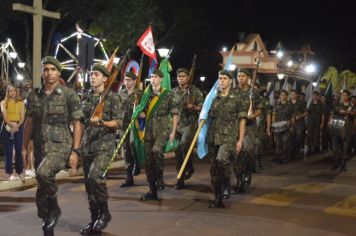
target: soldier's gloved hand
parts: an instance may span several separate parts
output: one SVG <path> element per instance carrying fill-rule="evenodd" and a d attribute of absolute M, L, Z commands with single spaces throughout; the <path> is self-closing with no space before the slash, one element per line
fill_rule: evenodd
<path fill-rule="evenodd" d="M 72 152 L 70 156 L 69 163 L 70 161 L 71 173 L 73 175 L 75 175 L 77 172 L 78 158 L 78 154 L 74 152 Z"/>

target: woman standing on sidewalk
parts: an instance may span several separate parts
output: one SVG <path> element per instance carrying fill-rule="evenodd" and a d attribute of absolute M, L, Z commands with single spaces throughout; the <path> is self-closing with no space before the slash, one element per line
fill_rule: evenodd
<path fill-rule="evenodd" d="M 4 120 L 2 126 L 4 136 L 5 158 L 5 171 L 9 176 L 9 180 L 18 180 L 23 171 L 22 147 L 23 141 L 23 125 L 25 114 L 25 110 L 23 101 L 21 101 L 18 91 L 16 87 L 12 85 L 7 86 L 5 99 L 1 103 L 1 108 L 3 119 Z M 14 146 L 15 148 L 15 165 L 16 173 L 14 172 L 13 167 L 13 154 Z"/>

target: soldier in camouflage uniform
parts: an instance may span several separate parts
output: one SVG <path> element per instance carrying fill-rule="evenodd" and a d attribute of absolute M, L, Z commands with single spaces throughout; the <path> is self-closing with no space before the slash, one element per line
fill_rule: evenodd
<path fill-rule="evenodd" d="M 280 95 L 280 103 L 276 105 L 275 106 L 273 112 L 272 124 L 276 122 L 283 121 L 284 121 L 288 122 L 289 126 L 294 124 L 293 111 L 292 106 L 289 104 L 288 99 L 288 92 L 285 90 L 281 90 Z M 290 143 L 290 130 L 288 127 L 288 129 L 282 132 L 274 134 L 276 135 L 276 152 L 277 154 L 281 154 L 279 158 L 279 162 L 282 163 L 287 163 L 290 159 L 291 154 Z"/>
<path fill-rule="evenodd" d="M 290 105 L 292 106 L 293 112 L 295 118 L 295 122 L 292 130 L 291 137 L 291 145 L 292 151 L 291 151 L 293 158 L 300 159 L 300 151 L 304 144 L 305 131 L 306 123 L 305 125 L 306 108 L 304 105 L 304 103 L 298 100 L 298 94 L 296 90 L 292 90 L 291 93 Z"/>
<path fill-rule="evenodd" d="M 131 120 L 132 114 L 135 106 L 139 101 L 140 95 L 141 93 L 135 88 L 136 80 L 136 75 L 132 72 L 127 72 L 124 79 L 125 87 L 119 91 L 119 95 L 123 101 L 125 105 L 125 112 L 124 123 L 123 128 L 127 128 Z M 127 137 L 123 145 L 125 164 L 126 174 L 126 178 L 125 182 L 120 185 L 120 187 L 126 187 L 134 185 L 133 175 L 137 175 L 139 172 L 139 165 L 136 153 L 135 152 L 132 134 L 129 139 Z"/>
<path fill-rule="evenodd" d="M 94 110 L 100 101 L 101 95 L 105 88 L 105 83 L 110 75 L 109 71 L 103 65 L 95 64 L 92 69 L 90 79 L 92 90 L 87 99 L 83 101 L 83 108 L 85 117 L 84 121 L 85 129 L 81 149 L 81 154 L 83 161 L 83 168 L 85 180 L 85 186 L 88 196 L 89 208 L 91 215 L 91 219 L 89 223 L 85 228 L 80 231 L 81 235 L 88 235 L 94 232 L 103 230 L 111 219 L 111 216 L 108 209 L 108 195 L 106 183 L 106 177 L 104 174 L 111 160 L 116 144 L 116 130 L 122 126 L 123 120 L 122 102 L 119 96 L 111 92 L 104 97 L 103 118 L 93 116 Z"/>
<path fill-rule="evenodd" d="M 233 76 L 230 72 L 226 70 L 220 71 L 218 80 L 219 84 L 219 89 L 210 109 L 209 114 L 211 121 L 207 134 L 207 142 L 209 149 L 209 154 L 211 165 L 210 173 L 211 177 L 211 181 L 214 188 L 215 198 L 209 205 L 210 208 L 223 208 L 224 206 L 222 201 L 223 195 L 223 186 L 227 179 L 229 179 L 231 174 L 232 158 L 234 156 L 242 150 L 244 141 L 245 126 L 247 114 L 246 115 L 247 108 L 241 97 L 231 88 Z"/>
<path fill-rule="evenodd" d="M 340 167 L 341 171 L 346 171 L 346 159 L 350 157 L 351 142 L 352 130 L 356 127 L 353 127 L 355 121 L 356 115 L 356 107 L 351 104 L 350 99 L 350 92 L 347 90 L 343 90 L 341 95 L 342 99 L 341 105 L 340 103 L 335 106 L 330 117 L 330 121 L 334 117 L 344 119 L 346 122 L 344 129 L 345 134 L 344 137 L 337 135 L 331 133 L 332 145 L 332 149 L 334 156 L 334 163 L 331 169 L 335 170 Z"/>
<path fill-rule="evenodd" d="M 153 114 L 151 114 L 151 118 L 146 122 L 144 139 L 145 145 L 146 166 L 145 168 L 150 190 L 140 198 L 141 201 L 150 200 L 158 200 L 157 191 L 157 184 L 162 185 L 164 164 L 163 161 L 163 147 L 167 140 L 171 143 L 174 141 L 178 124 L 179 112 L 175 98 L 172 93 L 168 93 L 164 98 L 160 99 L 159 105 L 156 103 Z M 151 96 L 147 104 L 146 111 L 141 113 L 140 117 L 146 117 L 147 113 L 152 106 L 155 99 L 163 95 L 163 89 L 160 84 L 164 75 L 158 68 L 151 75 L 151 82 L 152 90 Z M 170 114 L 172 117 L 172 121 L 170 121 Z"/>
<path fill-rule="evenodd" d="M 250 105 L 252 105 L 251 115 L 249 113 L 246 123 L 246 130 L 244 142 L 244 150 L 245 154 L 249 160 L 250 166 L 252 172 L 256 172 L 256 161 L 260 163 L 261 161 L 255 160 L 256 157 L 260 158 L 260 156 L 256 156 L 254 155 L 257 144 L 257 119 L 260 118 L 261 114 L 263 110 L 263 104 L 261 100 L 260 92 L 258 91 L 258 87 L 253 89 L 252 100 L 252 104 L 249 103 L 251 102 L 250 95 L 250 90 L 251 86 L 248 84 L 248 80 L 252 80 L 252 73 L 247 69 L 241 68 L 243 69 L 239 69 L 238 76 L 238 85 L 239 83 L 238 93 L 240 96 L 245 107 L 249 107 L 247 108 L 250 109 Z M 241 184 L 240 174 L 235 173 L 237 177 L 237 181 L 238 185 Z M 239 169 L 238 165 L 235 169 Z M 236 163 L 239 164 L 239 162 Z"/>
<path fill-rule="evenodd" d="M 267 143 L 267 138 L 266 134 L 270 132 L 270 128 L 271 118 L 270 118 L 272 111 L 271 107 L 269 103 L 269 99 L 261 94 L 261 103 L 263 107 L 261 110 L 261 115 L 256 118 L 257 125 L 256 132 L 256 140 L 255 153 L 254 151 L 255 156 L 255 160 L 257 160 L 256 167 L 260 169 L 262 169 L 263 168 L 261 159 L 264 149 Z"/>
<path fill-rule="evenodd" d="M 321 129 L 321 146 L 322 150 L 321 151 L 325 153 L 326 152 L 328 151 L 329 147 L 331 147 L 331 138 L 328 132 L 328 123 L 327 121 L 329 120 L 331 109 L 331 105 L 329 100 L 328 102 L 325 96 L 321 96 L 320 99 L 322 105 L 322 109 L 324 117 L 323 127 Z"/>
<path fill-rule="evenodd" d="M 323 128 L 324 120 L 324 116 L 322 108 L 322 104 L 320 103 L 319 94 L 317 91 L 314 91 L 312 97 L 312 101 L 308 109 L 307 110 L 307 141 L 308 151 L 310 155 L 317 154 L 320 152 L 320 133 L 322 126 Z"/>
<path fill-rule="evenodd" d="M 177 164 L 176 167 L 178 171 L 179 171 L 193 139 L 195 132 L 197 129 L 197 124 L 198 114 L 202 108 L 203 98 L 203 94 L 198 88 L 193 85 L 189 85 L 189 72 L 186 68 L 181 68 L 177 70 L 177 76 L 178 86 L 172 89 L 171 93 L 172 92 L 176 98 L 178 103 L 178 107 L 180 112 L 180 117 L 176 138 L 181 141 L 179 147 L 176 151 Z M 175 189 L 181 189 L 185 187 L 184 180 L 189 179 L 194 171 L 193 163 L 192 162 L 192 158 L 190 158 L 187 164 L 186 168 L 184 172 L 184 176 L 179 180 L 175 186 Z"/>
<path fill-rule="evenodd" d="M 55 175 L 61 170 L 66 169 L 66 163 L 69 159 L 72 172 L 75 173 L 78 160 L 78 154 L 76 151 L 80 144 L 82 131 L 80 121 L 83 116 L 80 105 L 79 96 L 72 90 L 59 84 L 60 73 L 62 68 L 58 60 L 52 57 L 45 57 L 42 61 L 42 75 L 44 82 L 42 88 L 33 90 L 28 97 L 28 102 L 27 119 L 25 124 L 23 154 L 26 155 L 29 142 L 32 134 L 33 135 L 36 177 L 38 184 L 36 195 L 36 201 L 38 212 L 38 216 L 43 219 L 43 227 L 44 235 L 53 235 L 53 230 L 56 225 L 61 212 L 57 200 L 57 192 L 58 188 L 55 179 Z M 73 124 L 73 134 L 71 133 L 70 124 Z"/>

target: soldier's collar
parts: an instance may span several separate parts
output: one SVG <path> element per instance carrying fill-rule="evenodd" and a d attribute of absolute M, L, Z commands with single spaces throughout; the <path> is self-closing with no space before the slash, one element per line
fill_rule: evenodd
<path fill-rule="evenodd" d="M 63 90 L 62 85 L 58 84 L 54 90 L 54 92 L 58 94 L 58 95 L 62 94 Z M 46 86 L 42 85 L 38 92 L 40 94 L 45 93 L 45 87 Z"/>

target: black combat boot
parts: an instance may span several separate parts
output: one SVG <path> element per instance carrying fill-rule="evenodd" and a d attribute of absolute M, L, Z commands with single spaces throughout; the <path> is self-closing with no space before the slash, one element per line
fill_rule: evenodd
<path fill-rule="evenodd" d="M 47 217 L 44 219 L 43 226 L 43 231 L 50 231 L 54 229 L 56 225 L 61 214 L 61 210 L 58 205 L 57 197 L 56 196 L 54 197 L 48 197 L 49 208 L 49 212 Z"/>
<path fill-rule="evenodd" d="M 93 230 L 93 227 L 95 223 L 98 219 L 99 215 L 99 207 L 97 205 L 91 204 L 93 205 L 89 208 L 91 213 L 91 220 L 87 225 L 87 226 L 80 231 L 80 235 L 89 235 L 97 232 Z"/>
<path fill-rule="evenodd" d="M 158 200 L 157 192 L 157 188 L 156 181 L 151 181 L 150 184 L 150 190 L 140 198 L 141 201 L 152 200 Z"/>
<path fill-rule="evenodd" d="M 102 202 L 98 205 L 100 205 L 99 216 L 98 218 L 95 222 L 93 228 L 94 231 L 101 231 L 106 228 L 108 224 L 111 220 L 111 216 L 108 209 L 108 203 L 106 202 Z"/>
<path fill-rule="evenodd" d="M 231 195 L 231 189 L 230 178 L 224 178 L 223 189 L 223 198 L 226 199 L 230 199 Z"/>
<path fill-rule="evenodd" d="M 222 201 L 223 197 L 222 196 L 222 187 L 220 186 L 214 188 L 215 194 L 215 199 L 209 203 L 209 208 L 223 208 L 225 207 Z"/>
<path fill-rule="evenodd" d="M 42 235 L 47 236 L 54 236 L 54 230 L 52 229 L 47 231 L 43 230 L 43 232 L 44 234 Z"/>
<path fill-rule="evenodd" d="M 186 187 L 184 182 L 184 178 L 182 176 L 177 182 L 175 186 L 174 185 L 174 189 L 179 190 L 180 189 L 184 189 Z"/>
<path fill-rule="evenodd" d="M 165 184 L 163 175 L 163 171 L 159 173 L 157 180 L 157 188 L 160 192 L 161 191 L 165 189 Z"/>
<path fill-rule="evenodd" d="M 128 187 L 130 186 L 134 186 L 134 184 L 133 175 L 131 171 L 127 171 L 126 179 L 125 182 L 121 183 L 120 186 L 122 188 Z"/>

